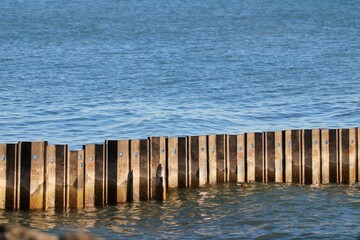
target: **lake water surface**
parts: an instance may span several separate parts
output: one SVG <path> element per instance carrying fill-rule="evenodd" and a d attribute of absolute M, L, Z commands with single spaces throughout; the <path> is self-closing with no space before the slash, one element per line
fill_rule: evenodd
<path fill-rule="evenodd" d="M 32 1 L 2 0 L 0 6 L 0 142 L 13 142 L 29 140 L 46 140 L 52 143 L 70 144 L 72 150 L 86 143 L 101 143 L 106 139 L 143 138 L 162 135 L 177 136 L 222 133 L 234 134 L 252 131 L 280 130 L 285 129 L 359 127 L 360 121 L 360 0 L 309 1 L 246 1 L 221 0 L 185 1 L 142 0 L 136 1 L 106 0 L 91 1 L 79 0 L 72 1 L 46 0 Z M 2 213 L 2 221 L 12 221 L 58 233 L 63 229 L 83 227 L 92 232 L 105 237 L 149 236 L 157 238 L 166 237 L 282 237 L 353 237 L 359 234 L 358 221 L 360 210 L 358 186 L 333 186 L 317 188 L 279 185 L 254 185 L 246 192 L 233 184 L 195 190 L 181 190 L 172 192 L 169 200 L 161 204 L 154 202 L 123 205 L 101 209 L 62 214 L 37 212 L 33 213 Z"/>

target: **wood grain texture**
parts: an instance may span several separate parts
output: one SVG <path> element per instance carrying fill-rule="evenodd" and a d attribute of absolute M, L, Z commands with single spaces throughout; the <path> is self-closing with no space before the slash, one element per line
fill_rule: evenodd
<path fill-rule="evenodd" d="M 190 136 L 189 138 L 188 136 L 189 150 L 189 179 L 190 187 L 198 187 L 200 186 L 199 175 L 199 157 L 200 153 L 199 138 L 198 136 Z"/>
<path fill-rule="evenodd" d="M 302 139 L 303 144 L 302 148 L 303 154 L 303 160 L 302 160 L 305 166 L 305 171 L 304 175 L 305 175 L 304 183 L 309 184 L 319 184 L 321 183 L 320 168 L 320 157 L 321 159 L 320 150 L 320 144 L 321 146 L 320 137 L 320 131 L 319 129 L 316 129 L 312 130 L 303 130 L 303 141 Z"/>
<path fill-rule="evenodd" d="M 188 147 L 187 138 L 185 137 L 179 137 L 178 140 L 178 187 L 181 188 L 185 188 L 189 186 L 189 177 L 188 170 L 189 172 L 188 159 Z"/>
<path fill-rule="evenodd" d="M 275 133 L 275 182 L 280 183 L 282 183 L 284 180 L 284 167 L 283 167 L 285 163 L 284 162 L 284 145 L 283 141 L 284 137 L 284 132 L 280 131 L 276 132 Z"/>
<path fill-rule="evenodd" d="M 84 163 L 84 150 L 80 150 L 76 151 L 70 151 L 69 156 L 70 156 L 69 165 L 69 171 L 70 169 L 69 176 L 69 208 L 84 208 L 84 168 L 85 170 Z"/>
<path fill-rule="evenodd" d="M 168 187 L 171 188 L 177 188 L 179 184 L 179 170 L 178 151 L 178 140 L 177 136 L 172 138 L 168 138 L 167 157 L 168 155 Z"/>
<path fill-rule="evenodd" d="M 58 209 L 64 209 L 68 208 L 69 204 L 68 188 L 69 174 L 68 168 L 69 164 L 68 147 L 68 145 L 55 145 L 56 151 L 55 163 L 56 171 L 55 175 L 56 179 L 55 192 L 55 208 Z M 50 161 L 51 163 L 51 158 Z"/>
<path fill-rule="evenodd" d="M 6 194 L 7 180 L 6 175 L 2 174 L 2 175 L 0 178 L 0 209 L 5 209 L 6 203 Z M 7 144 L 0 144 L 0 172 L 2 173 L 6 173 L 7 171 L 7 166 L 6 162 L 7 158 Z"/>
<path fill-rule="evenodd" d="M 340 161 L 340 177 L 341 183 L 355 183 L 356 181 L 356 157 L 357 152 L 356 141 L 357 136 L 355 127 L 354 129 L 340 129 L 339 134 L 340 153 L 339 157 Z"/>
<path fill-rule="evenodd" d="M 166 145 L 166 137 L 150 137 L 150 175 L 151 179 L 150 184 L 150 198 L 155 199 L 161 201 L 166 199 L 166 149 L 165 151 Z"/>
<path fill-rule="evenodd" d="M 238 151 L 237 150 L 237 135 L 228 135 L 226 136 L 227 142 L 227 152 L 228 172 L 228 181 L 234 183 L 238 182 L 238 177 L 237 173 L 238 169 L 237 170 L 238 165 L 238 161 L 237 155 Z"/>
<path fill-rule="evenodd" d="M 18 144 L 6 144 L 6 152 L 5 159 L 1 161 L 6 161 L 6 188 L 5 205 L 5 209 L 9 210 L 13 210 L 18 209 L 17 200 L 17 193 L 18 187 L 17 182 L 18 170 L 17 172 L 18 166 Z M 3 153 L 2 155 L 1 153 L 1 159 L 2 157 Z"/>
<path fill-rule="evenodd" d="M 322 129 L 321 132 L 321 180 L 322 184 L 335 183 L 339 183 L 338 176 L 338 131 L 335 129 Z"/>
<path fill-rule="evenodd" d="M 96 157 L 95 144 L 89 144 L 84 146 L 85 168 L 84 176 L 85 174 L 84 191 L 84 207 L 94 207 L 95 205 L 95 161 Z"/>
<path fill-rule="evenodd" d="M 136 202 L 140 201 L 140 150 L 140 140 L 132 140 L 131 143 L 131 154 L 130 152 L 131 160 L 131 165 L 130 163 L 131 169 L 129 175 L 129 182 L 132 186 L 128 188 L 131 190 L 129 191 L 130 199 L 128 200 Z"/>
<path fill-rule="evenodd" d="M 264 153 L 264 134 L 262 133 L 251 133 L 247 134 L 247 155 L 248 179 L 249 183 L 254 181 L 259 182 L 264 182 L 265 178 L 265 174 Z"/>
<path fill-rule="evenodd" d="M 209 168 L 209 173 L 208 171 L 209 177 L 208 175 L 209 184 L 216 184 L 217 182 L 217 158 L 216 139 L 216 135 L 209 135 L 208 138 L 208 144 L 209 148 L 208 150 L 209 162 L 208 160 Z"/>
<path fill-rule="evenodd" d="M 208 181 L 208 168 L 207 164 L 208 160 L 207 155 L 207 136 L 199 136 L 199 177 L 199 186 L 204 186 Z"/>
<path fill-rule="evenodd" d="M 246 157 L 247 163 L 246 162 L 247 168 L 247 177 L 246 181 L 249 182 L 255 182 L 255 133 L 248 133 L 246 134 L 247 146 L 247 153 Z"/>
<path fill-rule="evenodd" d="M 265 181 L 268 182 L 275 182 L 275 133 L 273 132 L 265 132 L 265 173 L 266 173 L 265 177 Z"/>
<path fill-rule="evenodd" d="M 358 178 L 358 182 L 360 182 L 360 128 L 357 128 L 357 167 L 358 175 L 357 173 Z"/>
<path fill-rule="evenodd" d="M 106 171 L 105 151 L 105 147 L 104 144 L 95 144 L 95 206 L 104 206 L 106 201 Z"/>
<path fill-rule="evenodd" d="M 46 142 L 19 142 L 19 150 L 20 156 L 19 160 L 20 172 L 19 178 L 20 182 L 19 203 L 21 209 L 42 209 L 44 208 L 45 168 L 45 157 L 46 153 L 45 148 L 47 144 Z"/>
<path fill-rule="evenodd" d="M 140 158 L 140 199 L 141 201 L 145 201 L 150 199 L 150 169 L 149 148 L 149 144 L 150 146 L 149 140 L 140 140 L 140 152 L 139 150 Z"/>
<path fill-rule="evenodd" d="M 240 134 L 238 135 L 237 136 L 237 182 L 245 182 L 246 178 L 246 143 L 245 134 Z"/>
<path fill-rule="evenodd" d="M 46 168 L 45 175 L 45 193 L 44 208 L 45 210 L 49 208 L 55 208 L 55 201 L 56 181 L 56 146 L 54 145 L 48 145 L 46 148 L 46 159 L 45 161 L 46 165 L 45 170 Z"/>

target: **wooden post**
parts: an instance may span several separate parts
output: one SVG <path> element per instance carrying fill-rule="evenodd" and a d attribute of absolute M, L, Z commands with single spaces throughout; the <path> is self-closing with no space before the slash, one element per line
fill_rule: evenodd
<path fill-rule="evenodd" d="M 135 202 L 140 201 L 145 201 L 149 199 L 149 170 L 148 147 L 148 140 L 131 140 L 131 170 L 128 178 L 132 180 L 128 182 L 133 186 L 128 187 L 131 189 L 131 193 L 129 192 L 130 197 L 132 197 L 128 199 Z"/>
<path fill-rule="evenodd" d="M 275 133 L 273 132 L 266 132 L 265 135 L 265 150 L 266 148 L 265 155 L 265 173 L 266 171 L 265 177 L 265 181 L 268 182 L 275 182 Z"/>
<path fill-rule="evenodd" d="M 70 151 L 69 156 L 70 156 L 69 167 L 69 208 L 84 208 L 84 168 L 85 170 L 84 161 L 84 150 L 79 150 L 77 151 Z"/>
<path fill-rule="evenodd" d="M 17 162 L 17 144 L 0 144 L 0 171 L 3 175 L 0 179 L 0 209 L 14 210 L 17 208 L 16 201 L 16 196 L 17 188 L 16 190 Z"/>
<path fill-rule="evenodd" d="M 55 206 L 55 199 L 56 179 L 56 146 L 54 145 L 50 145 L 46 146 L 46 157 L 45 161 L 46 165 L 45 172 L 45 192 L 44 209 L 46 210 L 49 208 L 54 208 Z"/>
<path fill-rule="evenodd" d="M 188 171 L 187 148 L 187 137 L 176 137 L 172 138 L 168 138 L 168 188 L 186 188 L 188 185 L 188 176 L 187 171 Z"/>
<path fill-rule="evenodd" d="M 284 180 L 283 175 L 284 177 L 284 149 L 283 145 L 284 133 L 283 131 L 277 131 L 279 132 L 275 132 L 275 182 L 280 183 L 282 183 Z"/>
<path fill-rule="evenodd" d="M 209 184 L 216 184 L 217 182 L 217 160 L 216 141 L 216 135 L 210 135 L 208 136 L 209 158 L 209 170 L 208 174 Z"/>
<path fill-rule="evenodd" d="M 320 172 L 320 158 L 321 160 L 320 149 L 321 144 L 320 139 L 320 132 L 319 128 L 314 130 L 302 130 L 302 144 L 303 142 L 302 149 L 302 160 L 304 168 L 304 184 L 320 184 L 321 179 Z"/>
<path fill-rule="evenodd" d="M 20 142 L 19 145 L 19 176 L 20 188 L 18 201 L 21 209 L 44 209 L 44 186 L 45 161 L 45 157 L 46 153 L 45 148 L 48 142 Z"/>
<path fill-rule="evenodd" d="M 161 201 L 166 199 L 166 167 L 167 169 L 166 162 L 166 150 L 165 152 L 166 144 L 166 137 L 150 137 L 150 176 L 151 180 L 150 185 L 150 198 L 155 199 Z"/>
<path fill-rule="evenodd" d="M 209 141 L 208 139 L 209 145 L 209 182 L 210 184 L 227 182 L 227 158 L 226 160 L 227 154 L 226 152 L 227 148 L 226 143 L 226 139 L 225 135 L 209 135 Z"/>
<path fill-rule="evenodd" d="M 203 185 L 207 184 L 208 180 L 208 166 L 207 161 L 208 163 L 207 152 L 207 136 L 199 136 L 199 178 L 199 186 L 203 186 Z"/>
<path fill-rule="evenodd" d="M 358 128 L 357 129 L 357 151 L 358 149 L 357 154 L 357 164 L 358 170 L 357 168 L 358 174 L 357 173 L 358 178 L 358 182 L 360 182 L 360 127 Z"/>
<path fill-rule="evenodd" d="M 339 136 L 340 151 L 339 156 L 340 162 L 340 182 L 343 183 L 354 183 L 356 180 L 356 129 L 340 129 Z"/>
<path fill-rule="evenodd" d="M 95 177 L 96 179 L 95 168 L 98 166 L 95 166 L 96 162 L 95 160 L 96 158 L 96 148 L 95 144 L 91 144 L 87 145 L 84 145 L 83 150 L 84 148 L 85 165 L 85 169 L 84 176 L 85 174 L 84 191 L 84 207 L 94 207 L 95 205 Z"/>
<path fill-rule="evenodd" d="M 245 182 L 246 180 L 246 167 L 245 169 L 246 163 L 245 159 L 246 157 L 246 143 L 245 134 L 241 134 L 237 135 L 237 182 Z"/>
<path fill-rule="evenodd" d="M 229 182 L 235 183 L 238 182 L 238 173 L 237 175 L 238 167 L 238 161 L 237 154 L 238 156 L 237 139 L 237 135 L 227 135 L 227 150 L 228 168 L 229 172 L 228 174 L 229 178 Z"/>
<path fill-rule="evenodd" d="M 107 195 L 106 188 L 106 170 L 107 164 L 106 166 L 105 149 L 105 145 L 103 144 L 95 144 L 95 206 L 104 206 L 106 203 L 106 193 Z"/>
<path fill-rule="evenodd" d="M 321 130 L 321 150 L 322 172 L 322 182 L 323 184 L 332 183 L 338 183 L 338 131 L 335 129 L 325 129 Z"/>
<path fill-rule="evenodd" d="M 302 147 L 301 146 L 302 142 L 301 131 L 297 130 L 286 130 L 285 133 L 285 181 L 288 183 L 302 183 L 302 166 L 301 161 L 302 157 L 301 152 Z"/>
<path fill-rule="evenodd" d="M 192 137 L 188 137 L 189 147 L 189 167 L 190 173 L 191 173 L 189 177 L 190 181 L 190 186 L 193 187 L 197 187 L 205 185 L 207 182 L 208 177 L 207 176 L 207 136 L 190 136 Z"/>
<path fill-rule="evenodd" d="M 265 179 L 264 167 L 263 142 L 264 138 L 263 133 L 248 133 L 247 136 L 247 181 L 250 182 L 263 182 Z"/>
<path fill-rule="evenodd" d="M 108 166 L 108 203 L 111 204 L 123 203 L 127 201 L 129 169 L 130 158 L 129 154 L 130 150 L 130 145 L 129 140 L 120 140 L 116 141 L 107 141 L 107 152 L 108 160 L 107 158 Z"/>
<path fill-rule="evenodd" d="M 177 136 L 172 138 L 168 138 L 167 157 L 168 155 L 168 187 L 171 188 L 176 188 L 178 187 L 179 177 L 179 170 L 178 151 L 178 140 Z"/>
<path fill-rule="evenodd" d="M 65 209 L 69 207 L 69 191 L 68 187 L 69 183 L 69 156 L 68 145 L 55 145 L 56 149 L 56 155 L 55 159 L 56 167 L 56 175 L 55 198 L 55 208 L 58 209 Z"/>

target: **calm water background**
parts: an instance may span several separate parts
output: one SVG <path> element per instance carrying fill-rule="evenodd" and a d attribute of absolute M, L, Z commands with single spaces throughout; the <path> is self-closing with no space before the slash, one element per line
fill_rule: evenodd
<path fill-rule="evenodd" d="M 90 1 L 80 0 L 74 1 L 46 0 L 32 1 L 1 0 L 0 8 L 0 142 L 16 142 L 20 140 L 46 140 L 52 143 L 68 143 L 75 149 L 86 143 L 100 143 L 107 139 L 140 138 L 156 135 L 178 136 L 217 133 L 235 133 L 293 128 L 324 128 L 357 127 L 360 122 L 360 1 L 231 1 L 161 1 L 122 1 L 108 0 Z M 347 234 L 353 236 L 359 233 L 356 223 L 360 213 L 359 195 L 355 187 L 331 187 L 321 188 L 295 187 L 287 188 L 280 186 L 259 186 L 245 193 L 234 186 L 224 186 L 213 189 L 179 191 L 163 204 L 151 203 L 123 205 L 112 208 L 74 214 L 28 213 L 3 213 L 3 218 L 56 232 L 62 229 L 57 224 L 64 223 L 64 227 L 85 227 L 99 235 L 120 236 L 145 233 L 155 237 L 184 235 L 190 237 L 257 236 L 271 234 L 278 237 Z"/>

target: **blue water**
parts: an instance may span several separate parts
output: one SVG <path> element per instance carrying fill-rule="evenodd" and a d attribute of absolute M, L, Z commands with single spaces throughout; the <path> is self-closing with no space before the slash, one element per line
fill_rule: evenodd
<path fill-rule="evenodd" d="M 360 125 L 360 1 L 186 1 L 119 1 L 111 0 L 87 1 L 83 0 L 71 1 L 29 1 L 1 0 L 0 8 L 0 142 L 16 142 L 20 140 L 46 140 L 52 143 L 66 143 L 74 147 L 87 143 L 101 143 L 105 139 L 140 138 L 163 135 L 173 136 L 218 133 L 239 133 L 251 131 L 279 130 L 291 128 L 320 128 L 355 127 Z"/>
<path fill-rule="evenodd" d="M 52 143 L 65 143 L 76 149 L 87 143 L 101 143 L 106 139 L 140 138 L 163 135 L 171 136 L 222 133 L 233 134 L 254 131 L 279 130 L 293 128 L 326 128 L 359 127 L 360 120 L 360 0 L 309 1 L 234 1 L 230 0 L 170 1 L 63 0 L 34 1 L 0 0 L 0 142 L 13 142 L 29 140 L 46 140 Z M 291 232 L 277 237 L 315 236 L 316 232 L 334 234 L 348 232 L 351 237 L 359 233 L 351 230 L 360 212 L 359 204 L 325 205 L 333 224 L 315 227 L 305 218 L 297 217 L 285 211 L 266 213 L 266 224 L 256 228 L 250 224 L 238 237 L 267 235 L 267 225 L 276 232 L 282 232 L 283 222 L 272 222 L 271 214 L 280 219 L 288 219 L 290 226 L 306 225 L 308 230 L 293 228 L 294 236 Z M 193 216 L 194 222 L 179 222 L 170 229 L 178 232 L 189 231 L 190 237 L 199 237 L 208 234 L 225 236 L 242 224 L 233 225 L 233 217 L 201 225 L 201 214 Z M 317 205 L 334 199 L 321 188 L 311 191 L 319 200 L 310 203 L 308 210 L 315 216 L 321 216 L 325 210 Z M 245 219 L 260 215 L 261 206 L 269 196 L 264 193 L 253 201 L 260 201 L 258 208 L 243 212 Z M 182 198 L 183 204 L 190 206 L 186 211 L 193 211 L 193 198 Z M 224 233 L 211 230 L 218 225 L 227 226 L 231 230 Z M 228 210 L 227 204 L 213 209 L 215 215 Z M 111 236 L 116 238 L 123 227 L 118 224 Z M 140 223 L 135 219 L 127 223 L 139 230 Z M 101 226 L 93 232 L 104 234 L 109 228 Z M 226 188 L 218 191 L 232 195 L 231 199 L 236 198 L 234 191 L 227 192 Z M 150 206 L 140 205 L 138 211 L 148 211 Z M 74 215 L 56 216 L 71 221 Z M 150 203 L 151 212 L 160 206 Z M 353 222 L 343 225 L 351 214 Z M 331 214 L 339 205 L 343 211 Z M 6 218 L 15 221 L 17 215 L 10 215 Z M 154 237 L 162 237 L 162 232 L 155 232 Z M 346 187 L 335 190 L 341 195 Z M 104 216 L 115 212 L 111 207 Z M 168 205 L 175 204 L 177 200 L 169 200 Z M 200 227 L 200 233 L 194 233 L 196 226 Z M 300 205 L 297 214 L 305 210 Z M 120 213 L 125 210 L 121 207 L 115 213 Z M 294 206 L 299 202 L 289 199 Z M 154 222 L 144 221 L 149 227 Z M 240 203 L 234 204 L 234 209 L 238 209 Z M 25 216 L 21 222 L 31 219 Z"/>

